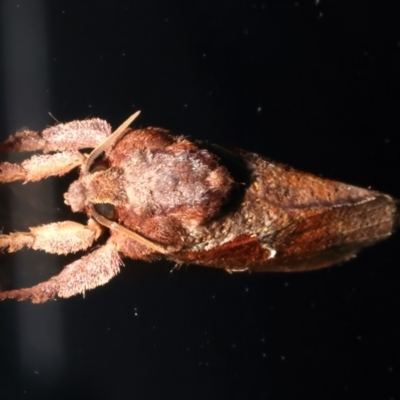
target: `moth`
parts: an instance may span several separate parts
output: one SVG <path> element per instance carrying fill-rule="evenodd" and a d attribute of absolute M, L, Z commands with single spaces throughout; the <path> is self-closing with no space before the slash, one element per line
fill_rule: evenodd
<path fill-rule="evenodd" d="M 80 167 L 80 174 L 64 195 L 65 202 L 75 212 L 85 213 L 89 218 L 86 226 L 69 220 L 30 228 L 28 232 L 14 232 L 0 235 L 0 248 L 13 252 L 26 248 L 59 254 L 87 251 L 86 255 L 66 266 L 60 274 L 33 287 L 0 292 L 0 300 L 8 299 L 27 300 L 38 303 L 59 297 L 66 298 L 104 284 L 119 272 L 124 257 L 149 261 L 165 258 L 179 265 L 190 264 L 222 268 L 229 272 L 248 271 L 296 272 L 322 268 L 353 257 L 360 249 L 390 236 L 398 222 L 396 201 L 388 195 L 317 177 L 266 159 L 257 154 L 237 149 L 231 150 L 209 143 L 193 141 L 160 128 L 130 129 L 130 125 L 140 113 L 136 112 L 113 133 L 105 120 L 93 119 L 54 125 L 40 133 L 27 130 L 20 131 L 0 145 L 0 151 L 38 152 L 20 164 L 0 163 L 0 183 L 21 180 L 28 182 L 37 181 L 53 175 L 61 175 Z M 89 252 L 101 235 L 105 237 L 104 244 Z M 93 149 L 88 155 L 83 149 Z"/>

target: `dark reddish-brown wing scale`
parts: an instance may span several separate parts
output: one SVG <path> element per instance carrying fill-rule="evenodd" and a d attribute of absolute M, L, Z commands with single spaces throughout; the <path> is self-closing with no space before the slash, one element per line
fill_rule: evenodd
<path fill-rule="evenodd" d="M 170 135 L 167 131 L 153 128 L 129 132 L 107 156 L 111 166 L 123 169 L 125 198 L 129 199 L 117 207 L 119 222 L 147 238 L 172 249 L 165 257 L 178 263 L 187 263 L 224 268 L 228 270 L 277 271 L 300 271 L 325 267 L 351 257 L 362 248 L 385 238 L 393 232 L 396 212 L 396 202 L 387 195 L 333 181 L 323 179 L 265 159 L 256 154 L 243 151 L 229 151 L 221 147 L 204 143 L 194 143 L 183 138 Z M 131 258 L 154 259 L 155 254 L 144 246 L 114 232 L 113 238 L 122 254 Z"/>
<path fill-rule="evenodd" d="M 397 216 L 396 203 L 390 196 L 376 192 L 317 177 L 297 171 L 287 166 L 266 160 L 255 154 L 240 151 L 234 152 L 219 149 L 221 157 L 221 162 L 233 165 L 237 175 L 247 176 L 243 198 L 239 206 L 230 211 L 227 218 L 236 220 L 237 235 L 234 239 L 206 251 L 198 252 L 180 252 L 177 258 L 181 261 L 203 265 L 221 267 L 231 271 L 247 269 L 254 271 L 301 271 L 325 267 L 347 259 L 355 255 L 359 250 L 391 235 L 394 230 Z M 243 220 L 252 219 L 251 225 L 253 229 L 249 234 L 243 234 L 242 229 Z M 269 227 L 265 234 L 259 234 L 264 229 L 263 222 L 268 219 Z"/>

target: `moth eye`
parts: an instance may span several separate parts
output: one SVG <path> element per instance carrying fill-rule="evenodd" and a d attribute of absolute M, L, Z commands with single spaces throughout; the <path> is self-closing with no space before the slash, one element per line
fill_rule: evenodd
<path fill-rule="evenodd" d="M 109 167 L 109 165 L 107 161 L 103 160 L 102 161 L 98 161 L 93 164 L 90 169 L 90 173 L 92 173 L 100 171 L 107 170 Z"/>
<path fill-rule="evenodd" d="M 104 217 L 110 220 L 115 220 L 116 218 L 116 210 L 114 205 L 109 203 L 100 203 L 98 204 L 94 204 L 94 207 L 97 212 Z"/>

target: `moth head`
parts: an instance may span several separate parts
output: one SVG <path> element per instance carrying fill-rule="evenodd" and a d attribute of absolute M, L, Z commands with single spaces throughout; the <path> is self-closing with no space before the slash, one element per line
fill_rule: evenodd
<path fill-rule="evenodd" d="M 68 191 L 64 196 L 66 204 L 70 205 L 73 212 L 80 212 L 84 211 L 92 204 L 100 214 L 109 219 L 114 219 L 115 207 L 124 205 L 127 201 L 127 196 L 124 187 L 124 171 L 117 167 L 112 167 L 108 168 L 104 162 L 93 164 L 93 167 L 89 173 L 81 177 L 70 185 Z"/>
<path fill-rule="evenodd" d="M 65 204 L 70 205 L 73 212 L 80 212 L 84 211 L 88 208 L 92 209 L 92 214 L 98 214 L 108 219 L 114 219 L 109 217 L 115 213 L 115 206 L 126 204 L 127 200 L 127 196 L 124 189 L 124 183 L 123 170 L 117 167 L 109 167 L 106 161 L 96 161 L 102 153 L 114 145 L 123 135 L 128 127 L 139 114 L 139 110 L 129 118 L 114 132 L 102 143 L 91 152 L 82 168 L 81 174 L 80 178 L 71 184 L 67 193 L 64 194 Z"/>

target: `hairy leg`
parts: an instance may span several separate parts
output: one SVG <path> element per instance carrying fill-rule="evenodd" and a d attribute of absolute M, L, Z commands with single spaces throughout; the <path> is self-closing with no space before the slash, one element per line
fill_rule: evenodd
<path fill-rule="evenodd" d="M 42 250 L 49 253 L 60 254 L 67 254 L 88 249 L 100 235 L 102 231 L 101 225 L 90 219 L 87 226 L 71 221 L 66 221 L 30 228 L 30 232 L 14 232 L 8 235 L 0 234 L 0 249 L 6 249 L 10 252 L 14 252 L 26 247 L 35 250 Z"/>
<path fill-rule="evenodd" d="M 0 183 L 5 183 L 20 180 L 24 180 L 24 182 L 37 181 L 52 176 L 60 176 L 65 174 L 84 163 L 86 159 L 84 155 L 76 151 L 77 152 L 62 152 L 49 155 L 35 155 L 19 164 L 6 162 L 0 163 Z"/>
<path fill-rule="evenodd" d="M 18 132 L 14 135 L 12 135 L 4 142 L 0 144 L 0 151 L 42 151 L 45 153 L 55 151 L 74 151 L 86 148 L 94 148 L 104 141 L 111 133 L 111 127 L 106 121 L 95 118 L 93 119 L 80 121 L 78 120 L 63 124 L 58 124 L 52 127 L 45 129 L 41 134 L 37 132 L 25 129 Z"/>
<path fill-rule="evenodd" d="M 26 288 L 0 292 L 0 300 L 11 299 L 15 299 L 19 301 L 30 300 L 34 303 L 41 303 L 59 297 L 67 298 L 77 294 L 84 294 L 86 290 L 89 290 L 106 283 L 119 272 L 120 268 L 123 264 L 121 259 L 115 246 L 111 244 L 106 244 L 78 260 L 66 266 L 61 273 L 44 282 L 30 288 Z"/>

